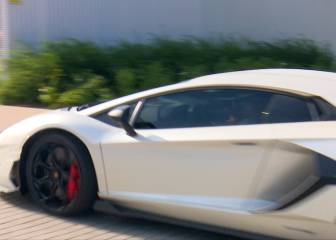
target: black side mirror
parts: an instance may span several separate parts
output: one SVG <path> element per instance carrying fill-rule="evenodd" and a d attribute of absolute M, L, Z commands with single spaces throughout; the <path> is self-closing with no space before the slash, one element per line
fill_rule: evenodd
<path fill-rule="evenodd" d="M 131 107 L 128 105 L 122 105 L 110 111 L 108 114 L 109 117 L 121 124 L 121 125 L 129 136 L 136 136 L 137 134 L 134 129 L 130 124 L 129 122 L 130 110 Z"/>

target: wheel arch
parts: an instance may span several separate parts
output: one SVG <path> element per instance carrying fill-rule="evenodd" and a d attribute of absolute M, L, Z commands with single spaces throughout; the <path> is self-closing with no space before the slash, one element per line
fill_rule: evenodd
<path fill-rule="evenodd" d="M 26 165 L 27 161 L 27 157 L 29 153 L 29 150 L 32 145 L 37 140 L 42 136 L 46 134 L 53 133 L 53 132 L 62 134 L 78 142 L 83 149 L 88 155 L 90 159 L 92 167 L 93 167 L 95 175 L 95 180 L 98 187 L 98 185 L 97 172 L 95 168 L 95 166 L 92 159 L 92 156 L 86 144 L 77 136 L 75 134 L 63 129 L 59 128 L 51 128 L 47 129 L 44 129 L 39 131 L 35 133 L 27 139 L 23 145 L 20 157 L 20 159 L 17 172 L 16 180 L 19 184 L 20 190 L 20 192 L 24 194 L 28 191 L 25 179 L 26 179 L 25 172 Z"/>

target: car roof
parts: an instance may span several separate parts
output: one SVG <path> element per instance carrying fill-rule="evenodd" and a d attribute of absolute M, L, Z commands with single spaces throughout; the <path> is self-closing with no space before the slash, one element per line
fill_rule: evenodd
<path fill-rule="evenodd" d="M 208 81 L 209 83 L 213 81 L 222 81 L 223 78 L 236 77 L 244 77 L 248 76 L 253 77 L 263 77 L 261 78 L 268 77 L 282 77 L 299 79 L 303 78 L 308 79 L 319 77 L 325 80 L 329 80 L 331 79 L 335 80 L 336 73 L 331 72 L 319 71 L 315 70 L 293 69 L 260 69 L 256 70 L 250 70 L 238 71 L 222 73 L 215 74 L 199 77 L 189 80 L 189 82 L 194 82 L 194 83 L 202 81 L 203 82 Z"/>
<path fill-rule="evenodd" d="M 278 90 L 290 92 L 296 92 L 301 94 L 318 96 L 322 97 L 336 105 L 336 73 L 327 72 L 310 70 L 292 69 L 263 69 L 261 70 L 251 70 L 232 72 L 210 75 L 196 78 L 184 83 L 184 85 L 189 85 L 190 87 L 213 86 L 233 86 L 250 87 L 265 88 L 274 90 Z"/>
<path fill-rule="evenodd" d="M 193 88 L 218 86 L 223 87 L 227 86 L 260 88 L 278 91 L 297 93 L 298 94 L 312 96 L 319 96 L 336 106 L 336 73 L 309 70 L 293 69 L 262 69 L 260 70 L 250 70 L 224 73 L 209 75 L 167 86 L 156 88 L 133 94 L 106 102 L 96 106 L 87 109 L 81 112 L 83 114 L 93 114 L 123 103 L 153 95 L 160 94 L 167 92 Z"/>

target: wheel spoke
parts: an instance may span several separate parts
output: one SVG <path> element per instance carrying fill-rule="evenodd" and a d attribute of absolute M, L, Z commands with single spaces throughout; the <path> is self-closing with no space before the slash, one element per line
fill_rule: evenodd
<path fill-rule="evenodd" d="M 52 164 L 54 168 L 58 169 L 59 167 L 58 161 L 56 155 L 55 156 L 54 152 L 50 155 L 50 159 Z"/>
<path fill-rule="evenodd" d="M 56 196 L 57 198 L 56 193 L 58 186 L 56 183 L 53 183 L 50 189 L 50 193 L 48 197 L 51 198 L 55 198 Z"/>
<path fill-rule="evenodd" d="M 69 168 L 71 164 L 75 161 L 76 161 L 76 158 L 73 152 L 69 151 L 69 149 L 67 149 L 67 154 L 69 161 L 68 162 L 68 166 Z"/>
<path fill-rule="evenodd" d="M 60 173 L 61 171 L 61 180 L 66 183 L 68 180 L 69 176 L 69 172 L 65 170 L 61 170 Z"/>
<path fill-rule="evenodd" d="M 60 200 L 63 202 L 64 201 L 68 198 L 66 198 L 66 193 L 65 188 L 62 183 L 61 181 L 59 182 L 58 182 L 56 186 L 57 186 L 55 190 L 55 196 Z"/>
<path fill-rule="evenodd" d="M 33 179 L 35 186 L 39 189 L 43 184 L 51 182 L 50 181 L 50 179 L 48 175 L 45 176 L 41 178 L 35 178 Z"/>
<path fill-rule="evenodd" d="M 68 167 L 69 157 L 69 153 L 67 148 L 62 147 L 58 147 L 54 149 L 54 155 L 57 161 L 59 169 L 67 169 Z"/>
<path fill-rule="evenodd" d="M 39 194 L 40 198 L 41 201 L 46 202 L 52 199 L 51 198 L 51 197 L 44 194 L 45 193 L 40 192 Z"/>
<path fill-rule="evenodd" d="M 37 166 L 41 166 L 43 169 L 48 171 L 48 172 L 52 170 L 52 166 L 48 165 L 48 163 L 41 161 L 40 160 L 37 164 Z"/>
<path fill-rule="evenodd" d="M 38 170 L 37 166 L 39 166 L 42 161 L 41 154 L 42 153 L 40 153 L 36 155 L 35 158 L 34 163 L 34 167 L 32 172 L 33 176 L 38 176 L 39 171 Z"/>

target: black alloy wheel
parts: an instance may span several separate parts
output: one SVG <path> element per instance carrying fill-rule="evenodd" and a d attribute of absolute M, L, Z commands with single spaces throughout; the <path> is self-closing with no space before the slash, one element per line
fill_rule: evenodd
<path fill-rule="evenodd" d="M 52 213 L 66 216 L 84 212 L 92 206 L 96 198 L 97 188 L 95 173 L 91 160 L 87 151 L 79 141 L 73 138 L 57 132 L 53 132 L 42 136 L 34 143 L 28 155 L 26 172 L 28 189 L 33 200 L 43 208 Z"/>

